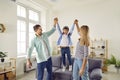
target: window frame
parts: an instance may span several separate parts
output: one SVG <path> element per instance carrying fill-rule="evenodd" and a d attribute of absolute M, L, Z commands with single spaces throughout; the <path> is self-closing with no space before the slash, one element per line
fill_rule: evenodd
<path fill-rule="evenodd" d="M 26 11 L 26 17 L 22 17 L 18 16 L 18 13 L 17 16 L 17 22 L 19 20 L 27 22 L 26 23 L 26 42 L 25 40 L 26 44 L 25 46 L 26 48 L 26 52 L 24 53 L 19 53 L 18 50 L 18 44 L 20 44 L 20 42 L 18 42 L 18 35 L 17 36 L 17 57 L 26 56 L 27 54 L 27 50 L 29 47 L 29 23 L 37 24 L 41 24 L 41 13 L 42 11 L 37 10 L 33 8 L 26 6 L 23 4 L 18 3 L 17 6 L 19 5 L 20 6 L 24 7 Z M 29 17 L 29 10 L 31 10 L 37 13 L 38 13 L 38 21 L 30 20 Z M 36 55 L 34 53 L 36 52 L 33 52 L 33 55 Z M 17 29 L 17 34 L 18 34 L 18 30 Z M 31 32 L 30 31 L 30 33 L 31 33 Z"/>

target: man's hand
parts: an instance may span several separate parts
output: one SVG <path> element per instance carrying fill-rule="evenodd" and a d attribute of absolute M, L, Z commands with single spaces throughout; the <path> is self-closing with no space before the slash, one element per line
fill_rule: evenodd
<path fill-rule="evenodd" d="M 54 18 L 54 25 L 55 27 L 58 22 L 58 18 L 56 18 L 58 17 Z"/>
<path fill-rule="evenodd" d="M 28 68 L 31 68 L 32 67 L 32 63 L 31 63 L 30 59 L 28 59 L 26 64 Z"/>
<path fill-rule="evenodd" d="M 76 24 L 78 24 L 78 20 L 76 19 L 75 18 L 74 24 L 78 25 Z"/>

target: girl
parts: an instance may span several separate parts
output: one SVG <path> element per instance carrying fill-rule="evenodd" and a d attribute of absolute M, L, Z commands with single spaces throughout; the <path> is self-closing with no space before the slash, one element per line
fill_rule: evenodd
<path fill-rule="evenodd" d="M 73 69 L 73 80 L 80 80 L 80 78 L 83 80 L 89 80 L 88 73 L 88 65 L 87 61 L 88 57 L 88 53 L 89 39 L 89 27 L 86 25 L 82 25 L 80 29 L 78 23 L 78 22 L 78 20 L 74 21 L 76 22 L 75 25 L 76 23 L 78 34 L 79 32 L 80 38 L 77 43 L 76 48 L 75 57 Z"/>

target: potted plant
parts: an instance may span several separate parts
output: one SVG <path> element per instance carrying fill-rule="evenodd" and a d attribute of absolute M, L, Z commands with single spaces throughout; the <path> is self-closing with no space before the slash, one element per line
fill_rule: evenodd
<path fill-rule="evenodd" d="M 0 54 L 1 62 L 4 62 L 4 57 L 8 56 L 5 54 L 8 52 L 1 52 L 0 50 Z"/>
<path fill-rule="evenodd" d="M 120 60 L 117 60 L 116 63 L 115 67 L 120 69 Z"/>
<path fill-rule="evenodd" d="M 106 60 L 106 65 L 109 66 L 110 65 L 114 65 L 118 72 L 120 68 L 120 60 L 115 58 L 115 56 L 113 55 L 111 55 L 111 58 Z"/>

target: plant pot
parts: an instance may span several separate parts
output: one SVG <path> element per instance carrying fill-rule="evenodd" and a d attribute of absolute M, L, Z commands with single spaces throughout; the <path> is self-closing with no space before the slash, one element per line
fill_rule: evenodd
<path fill-rule="evenodd" d="M 1 58 L 1 62 L 4 62 L 4 58 Z"/>
<path fill-rule="evenodd" d="M 115 68 L 120 69 L 120 66 L 115 66 Z"/>
<path fill-rule="evenodd" d="M 115 66 L 115 67 L 117 71 L 118 74 L 120 70 L 120 66 Z"/>

